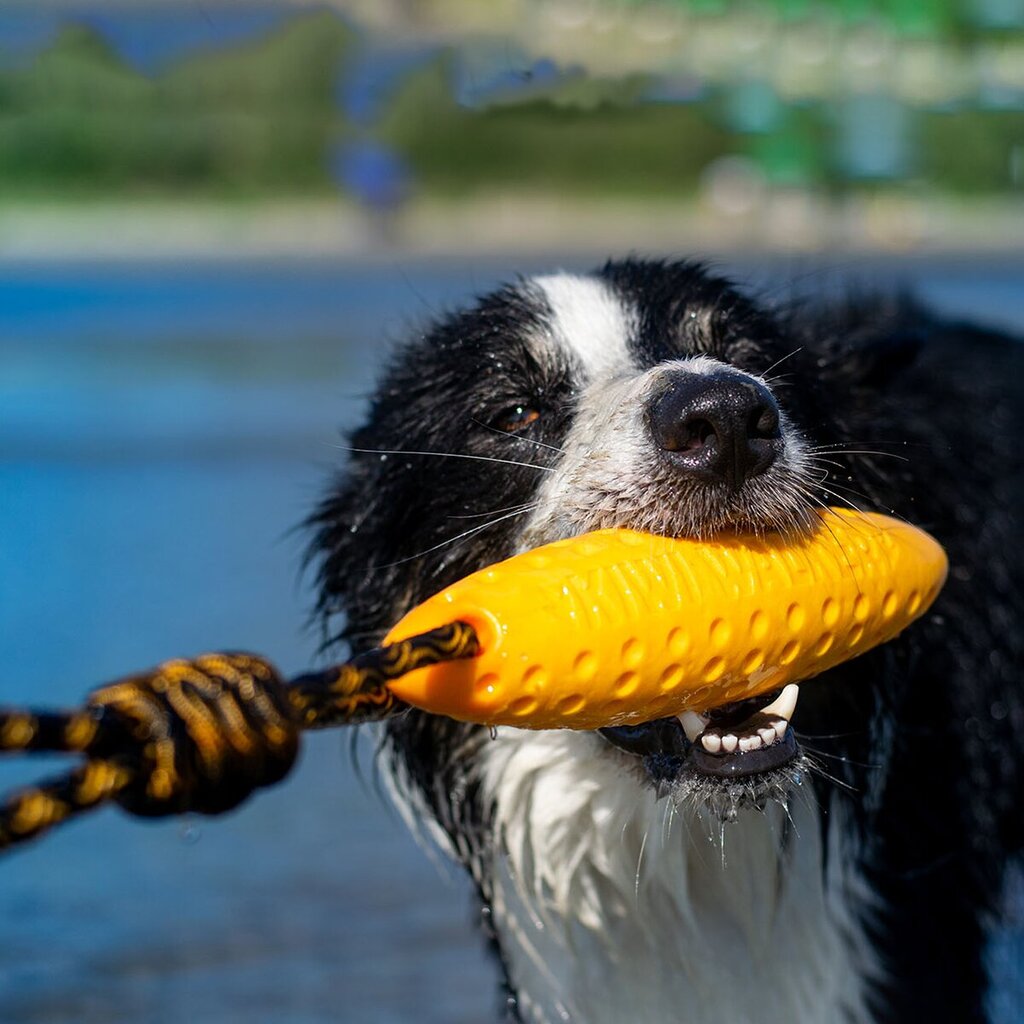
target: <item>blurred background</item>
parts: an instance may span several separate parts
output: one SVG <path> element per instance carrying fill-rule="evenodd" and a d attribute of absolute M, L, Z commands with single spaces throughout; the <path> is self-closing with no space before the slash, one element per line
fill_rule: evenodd
<path fill-rule="evenodd" d="M 517 272 L 583 268 L 625 251 L 706 256 L 772 300 L 843 284 L 909 284 L 944 310 L 1024 332 L 1024 0 L 763 0 L 734 5 L 720 0 L 340 0 L 332 6 L 279 2 L 0 0 L 0 699 L 0 703 L 76 703 L 88 687 L 167 658 L 217 648 L 255 648 L 291 673 L 320 662 L 298 529 L 342 455 L 338 428 L 355 423 L 386 346 L 440 311 Z M 487 1020 L 496 996 L 463 879 L 420 850 L 378 792 L 369 737 L 314 736 L 293 779 L 223 819 L 141 824 L 106 810 L 0 863 L 0 987 L 4 1022 L 467 1022 Z M 1024 1017 L 1024 930 L 1017 922 L 992 937 L 993 1021 Z M 57 762 L 0 766 L 4 788 L 57 769 Z"/>

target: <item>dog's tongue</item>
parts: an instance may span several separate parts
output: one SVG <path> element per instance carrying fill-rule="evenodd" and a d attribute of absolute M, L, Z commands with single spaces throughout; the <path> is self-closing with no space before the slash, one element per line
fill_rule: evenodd
<path fill-rule="evenodd" d="M 880 514 L 831 509 L 821 512 L 818 528 L 801 537 L 724 535 L 708 542 L 660 537 L 627 530 L 605 530 L 540 547 L 473 574 L 413 609 L 386 637 L 387 644 L 457 621 L 469 622 L 481 641 L 478 657 L 414 670 L 390 685 L 399 698 L 425 710 L 483 724 L 525 727 L 590 729 L 640 723 L 678 714 L 689 737 L 710 754 L 782 741 L 796 695 L 790 683 L 813 676 L 894 637 L 931 606 L 945 579 L 948 564 L 940 544 L 921 530 Z M 713 709 L 783 690 L 749 722 L 715 721 Z"/>

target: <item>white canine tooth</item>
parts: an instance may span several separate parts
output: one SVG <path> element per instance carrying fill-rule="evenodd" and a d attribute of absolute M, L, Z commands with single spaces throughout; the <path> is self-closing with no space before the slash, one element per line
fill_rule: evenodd
<path fill-rule="evenodd" d="M 749 751 L 762 748 L 762 741 L 760 736 L 755 734 L 748 734 L 740 737 L 738 741 L 739 749 L 744 752 Z"/>
<path fill-rule="evenodd" d="M 717 754 L 722 750 L 722 736 L 716 732 L 707 732 L 702 735 L 701 740 L 704 749 L 710 753 Z"/>
<path fill-rule="evenodd" d="M 707 718 L 687 709 L 678 716 L 688 740 L 692 743 L 695 742 L 707 726 Z"/>
<path fill-rule="evenodd" d="M 777 740 L 776 732 L 774 728 L 770 726 L 760 727 L 757 731 L 762 740 L 764 746 L 769 746 Z"/>
<path fill-rule="evenodd" d="M 785 686 L 775 701 L 760 710 L 762 714 L 773 715 L 788 721 L 794 713 L 799 693 L 799 684 L 791 683 Z"/>
<path fill-rule="evenodd" d="M 731 753 L 735 751 L 738 744 L 738 738 L 732 733 L 723 735 L 721 741 L 722 747 L 727 753 Z"/>
<path fill-rule="evenodd" d="M 779 741 L 784 737 L 788 723 L 783 719 L 779 719 L 772 723 L 772 727 Z"/>

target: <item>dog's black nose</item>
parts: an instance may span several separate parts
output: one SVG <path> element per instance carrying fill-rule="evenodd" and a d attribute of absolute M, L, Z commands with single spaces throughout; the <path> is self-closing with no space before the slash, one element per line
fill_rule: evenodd
<path fill-rule="evenodd" d="M 650 428 L 656 444 L 667 453 L 673 464 L 683 472 L 711 482 L 722 482 L 737 491 L 746 480 L 766 470 L 782 449 L 779 409 L 770 391 L 753 378 L 737 372 L 724 370 L 707 374 L 681 372 L 671 375 L 650 402 L 648 410 Z"/>

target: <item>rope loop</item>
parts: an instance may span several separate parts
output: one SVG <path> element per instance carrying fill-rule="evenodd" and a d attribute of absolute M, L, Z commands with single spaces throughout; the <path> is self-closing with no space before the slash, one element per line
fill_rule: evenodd
<path fill-rule="evenodd" d="M 217 814 L 235 807 L 256 789 L 276 783 L 290 771 L 299 750 L 299 729 L 286 694 L 284 681 L 270 661 L 245 653 L 218 653 L 165 662 L 150 672 L 120 680 L 91 692 L 86 705 L 97 714 L 109 737 L 120 733 L 130 741 L 117 743 L 117 758 L 131 771 L 131 780 L 112 798 L 133 814 L 150 817 L 190 812 Z M 93 753 L 103 757 L 102 745 Z"/>
<path fill-rule="evenodd" d="M 189 660 L 174 660 L 92 691 L 83 706 L 66 710 L 0 708 L 0 755 L 59 753 L 83 756 L 85 762 L 59 776 L 0 797 L 0 853 L 76 816 L 112 800 L 134 815 L 149 817 L 186 813 L 217 814 L 234 808 L 256 790 L 281 781 L 296 761 L 301 730 L 381 721 L 409 710 L 387 684 L 418 667 L 474 656 L 480 647 L 471 625 L 455 622 L 393 644 L 363 652 L 347 663 L 284 680 L 269 661 L 249 653 L 211 653 Z"/>

